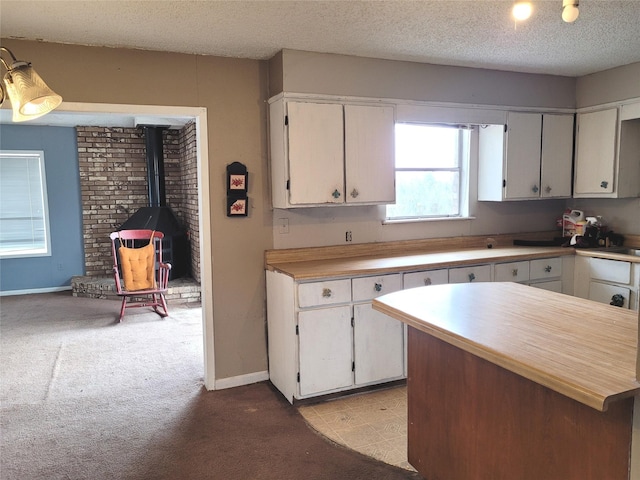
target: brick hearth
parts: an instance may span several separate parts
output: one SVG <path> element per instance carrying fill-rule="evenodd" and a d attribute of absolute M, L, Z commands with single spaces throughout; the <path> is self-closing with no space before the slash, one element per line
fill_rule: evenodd
<path fill-rule="evenodd" d="M 115 282 L 113 277 L 76 276 L 71 279 L 72 295 L 76 297 L 81 297 L 120 300 L 115 291 Z M 173 304 L 198 303 L 201 301 L 201 287 L 196 281 L 190 278 L 181 278 L 169 281 L 169 287 L 166 296 L 169 307 Z"/>

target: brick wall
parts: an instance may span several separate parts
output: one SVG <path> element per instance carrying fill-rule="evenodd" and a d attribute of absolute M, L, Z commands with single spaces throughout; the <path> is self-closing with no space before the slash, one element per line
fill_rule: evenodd
<path fill-rule="evenodd" d="M 83 230 L 86 276 L 107 276 L 112 274 L 112 262 L 109 235 L 114 230 L 139 208 L 148 205 L 146 171 L 145 144 L 143 131 L 137 128 L 78 127 L 77 134 L 83 217 Z M 163 143 L 165 162 L 165 184 L 167 205 L 171 207 L 181 223 L 192 231 L 194 213 L 189 201 L 184 199 L 185 189 L 183 183 L 188 176 L 183 170 L 183 137 L 188 135 L 182 132 L 190 128 L 181 130 L 166 130 L 163 134 Z M 195 193 L 195 223 L 197 232 L 197 189 L 189 186 Z M 198 237 L 191 235 L 191 244 L 198 243 Z M 195 163 L 195 152 L 193 161 L 187 157 L 186 164 Z M 193 136 L 195 144 L 195 126 Z M 196 263 L 200 256 L 195 256 Z"/>
<path fill-rule="evenodd" d="M 181 175 L 180 182 L 182 189 L 181 201 L 182 213 L 184 221 L 189 233 L 191 249 L 191 268 L 192 276 L 199 284 L 200 280 L 200 272 L 199 223 L 198 194 L 197 171 L 197 155 L 196 126 L 195 122 L 189 122 L 179 133 L 179 144 Z"/>

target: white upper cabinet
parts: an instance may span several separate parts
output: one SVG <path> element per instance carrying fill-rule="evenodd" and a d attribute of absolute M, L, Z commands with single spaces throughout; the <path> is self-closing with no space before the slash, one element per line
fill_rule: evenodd
<path fill-rule="evenodd" d="M 272 199 L 274 208 L 288 208 L 333 205 L 394 203 L 395 199 L 395 161 L 394 132 L 395 118 L 394 107 L 390 105 L 362 105 L 293 100 L 281 98 L 270 103 L 270 122 Z"/>
<path fill-rule="evenodd" d="M 543 114 L 542 133 L 540 197 L 545 198 L 571 197 L 574 120 L 573 114 Z"/>
<path fill-rule="evenodd" d="M 576 159 L 574 182 L 574 197 L 612 198 L 640 197 L 640 104 L 628 104 L 617 108 L 611 108 L 604 110 L 577 114 Z"/>
<path fill-rule="evenodd" d="M 617 108 L 594 112 L 577 114 L 576 162 L 574 190 L 575 196 L 587 196 L 605 194 L 612 194 L 614 190 L 614 175 L 616 151 L 617 117 Z"/>
<path fill-rule="evenodd" d="M 395 203 L 395 154 L 394 109 L 390 106 L 374 106 L 344 105 L 345 121 L 345 161 L 346 203 Z"/>
<path fill-rule="evenodd" d="M 344 199 L 344 166 L 343 127 L 343 112 L 342 105 L 290 102 L 287 105 L 289 173 L 289 202 L 294 205 L 301 205 L 331 203 L 342 203 Z"/>
<path fill-rule="evenodd" d="M 571 197 L 571 174 L 573 146 L 573 114 L 551 114 L 507 112 L 507 125 L 488 125 L 479 129 L 479 164 L 478 197 L 482 201 L 525 200 L 534 199 Z"/>

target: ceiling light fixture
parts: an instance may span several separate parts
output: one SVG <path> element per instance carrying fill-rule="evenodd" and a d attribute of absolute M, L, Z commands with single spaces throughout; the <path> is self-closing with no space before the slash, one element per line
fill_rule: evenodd
<path fill-rule="evenodd" d="M 578 8 L 579 4 L 579 0 L 563 0 L 562 13 L 562 17 L 563 21 L 568 23 L 572 23 L 578 18 L 579 14 L 579 10 Z"/>
<path fill-rule="evenodd" d="M 531 16 L 533 8 L 531 2 L 516 2 L 513 6 L 512 13 L 513 17 L 518 21 L 523 21 L 527 19 Z"/>
<path fill-rule="evenodd" d="M 29 62 L 18 61 L 11 51 L 4 47 L 0 46 L 0 61 L 7 71 L 3 79 L 4 86 L 0 83 L 0 106 L 4 101 L 7 95 L 10 99 L 13 112 L 12 120 L 17 123 L 37 118 L 48 113 L 60 105 L 62 97 L 51 90 L 33 68 Z M 11 63 L 7 62 L 1 55 L 5 52 L 11 56 Z"/>

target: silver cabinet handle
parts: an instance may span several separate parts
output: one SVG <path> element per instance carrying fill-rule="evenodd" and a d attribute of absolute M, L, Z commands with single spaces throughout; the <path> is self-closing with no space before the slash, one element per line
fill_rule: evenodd
<path fill-rule="evenodd" d="M 428 277 L 424 279 L 424 285 L 427 286 L 431 285 L 432 284 L 432 280 Z"/>
<path fill-rule="evenodd" d="M 474 281 L 476 277 L 474 273 L 470 273 L 468 276 L 470 282 Z"/>
<path fill-rule="evenodd" d="M 382 291 L 382 284 L 378 283 L 375 283 L 374 288 L 376 292 L 378 292 Z"/>
<path fill-rule="evenodd" d="M 518 274 L 518 269 L 516 268 L 512 270 L 512 274 L 515 278 Z"/>
<path fill-rule="evenodd" d="M 352 194 L 350 194 L 352 198 L 354 198 L 358 197 L 359 193 L 355 188 L 354 188 L 351 193 Z"/>
<path fill-rule="evenodd" d="M 331 289 L 327 288 L 324 288 L 322 292 L 322 296 L 326 298 L 328 298 L 332 296 L 332 292 Z"/>

